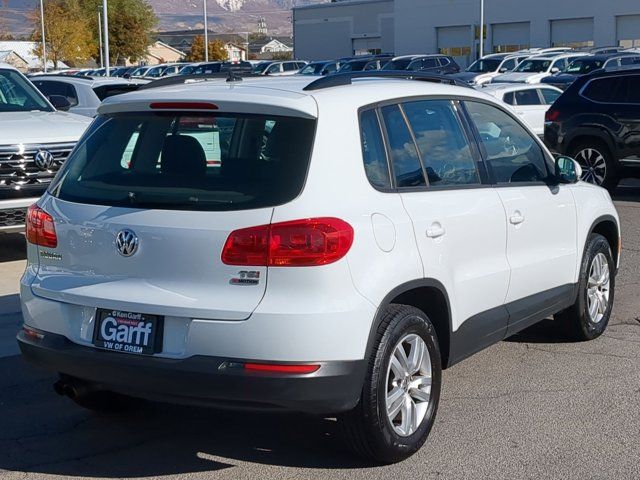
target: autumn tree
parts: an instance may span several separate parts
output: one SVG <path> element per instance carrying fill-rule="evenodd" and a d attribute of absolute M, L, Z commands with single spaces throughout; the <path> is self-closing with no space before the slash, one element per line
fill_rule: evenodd
<path fill-rule="evenodd" d="M 152 41 L 152 34 L 158 22 L 157 16 L 147 0 L 108 0 L 108 10 L 110 63 L 115 64 L 124 58 L 134 62 L 143 58 L 147 53 L 148 47 Z M 102 0 L 82 0 L 82 7 L 89 21 L 96 45 L 98 40 L 97 14 L 102 5 Z"/>
<path fill-rule="evenodd" d="M 210 40 L 208 45 L 209 61 L 224 61 L 228 60 L 228 53 L 225 47 L 225 43 L 220 40 Z M 190 52 L 186 58 L 187 61 L 192 62 L 204 61 L 205 57 L 204 36 L 196 36 L 193 41 Z"/>
<path fill-rule="evenodd" d="M 79 0 L 48 0 L 44 5 L 45 34 L 47 59 L 52 61 L 56 70 L 60 61 L 73 65 L 84 63 L 95 54 L 96 48 L 89 26 L 80 7 Z M 40 9 L 36 9 L 31 16 L 34 21 L 34 32 L 31 39 L 38 43 L 33 53 L 40 58 L 43 59 Z"/>

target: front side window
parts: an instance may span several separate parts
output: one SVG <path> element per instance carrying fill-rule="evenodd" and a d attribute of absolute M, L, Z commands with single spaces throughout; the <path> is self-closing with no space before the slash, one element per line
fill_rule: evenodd
<path fill-rule="evenodd" d="M 494 106 L 478 102 L 466 101 L 465 104 L 472 120 L 480 135 L 481 145 L 488 168 L 496 184 L 511 184 L 537 182 L 546 182 L 552 179 L 553 166 L 547 159 L 541 147 L 527 130 L 508 114 Z"/>
<path fill-rule="evenodd" d="M 470 185 L 480 183 L 480 178 L 475 159 L 471 151 L 469 143 L 453 103 L 446 100 L 432 100 L 406 103 L 402 105 L 416 140 L 428 179 L 430 186 Z"/>
<path fill-rule="evenodd" d="M 315 121 L 302 118 L 247 114 L 139 113 L 100 116 L 66 162 L 49 191 L 60 199 L 81 203 L 137 208 L 216 211 L 228 211 L 270 207 L 285 203 L 296 197 L 302 190 L 313 144 Z"/>
<path fill-rule="evenodd" d="M 32 111 L 36 110 L 41 111 L 53 111 L 52 107 L 48 104 L 42 96 L 32 84 L 16 71 L 7 69 L 0 69 L 0 112 L 17 112 Z"/>
<path fill-rule="evenodd" d="M 389 142 L 389 147 L 395 180 L 396 186 L 400 188 L 405 187 L 415 187 L 426 186 L 426 182 L 416 147 L 410 132 L 398 105 L 382 107 L 381 111 Z"/>
<path fill-rule="evenodd" d="M 525 60 L 521 63 L 518 66 L 515 70 L 515 72 L 524 73 L 539 73 L 546 72 L 551 64 L 551 60 L 535 60 L 531 59 L 529 60 Z"/>
<path fill-rule="evenodd" d="M 281 65 L 279 64 L 273 64 L 269 66 L 269 67 L 266 71 L 267 75 L 268 74 L 280 73 L 280 69 Z"/>
<path fill-rule="evenodd" d="M 541 105 L 541 101 L 536 89 L 529 89 L 525 90 L 515 91 L 515 98 L 517 105 L 524 106 L 537 105 Z"/>
<path fill-rule="evenodd" d="M 377 116 L 375 110 L 367 110 L 361 114 L 360 122 L 363 157 L 366 175 L 372 185 L 377 188 L 391 188 L 388 165 L 385 148 Z"/>
<path fill-rule="evenodd" d="M 509 59 L 504 61 L 500 67 L 500 70 L 506 71 L 510 71 L 514 69 L 517 65 L 516 59 Z"/>

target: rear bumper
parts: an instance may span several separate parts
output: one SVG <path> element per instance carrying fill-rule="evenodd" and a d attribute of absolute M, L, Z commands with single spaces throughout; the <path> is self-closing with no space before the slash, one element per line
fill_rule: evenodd
<path fill-rule="evenodd" d="M 315 373 L 300 375 L 249 372 L 241 368 L 225 367 L 223 363 L 240 362 L 244 360 L 197 355 L 183 359 L 173 359 L 109 352 L 73 343 L 63 336 L 44 332 L 43 339 L 34 339 L 21 331 L 16 338 L 25 359 L 38 366 L 85 380 L 103 389 L 140 397 L 177 403 L 198 404 L 232 408 L 267 409 L 285 409 L 317 414 L 338 413 L 352 409 L 357 403 L 361 392 L 366 366 L 366 361 L 350 361 L 318 362 L 322 365 Z"/>

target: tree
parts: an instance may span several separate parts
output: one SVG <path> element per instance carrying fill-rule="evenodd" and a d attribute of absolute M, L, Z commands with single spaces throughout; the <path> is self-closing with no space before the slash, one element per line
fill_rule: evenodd
<path fill-rule="evenodd" d="M 50 0 L 45 3 L 44 11 L 45 21 L 45 34 L 47 58 L 53 62 L 54 68 L 58 68 L 59 62 L 63 61 L 73 66 L 85 62 L 95 54 L 96 48 L 89 26 L 84 17 L 78 0 Z M 42 59 L 42 43 L 40 9 L 36 8 L 32 16 L 34 23 L 34 32 L 31 39 L 38 43 L 33 53 Z"/>
<path fill-rule="evenodd" d="M 153 9 L 146 0 L 108 0 L 108 7 L 110 64 L 115 64 L 122 59 L 127 59 L 134 62 L 144 57 L 152 40 L 151 38 L 158 21 Z M 95 42 L 98 43 L 97 15 L 102 6 L 102 0 L 82 0 L 82 8 L 85 13 L 85 17 L 89 19 Z"/>
<path fill-rule="evenodd" d="M 275 60 L 291 60 L 293 57 L 293 53 L 290 51 L 281 51 L 279 52 L 274 52 L 272 55 L 272 59 Z"/>
<path fill-rule="evenodd" d="M 225 47 L 225 43 L 220 40 L 210 40 L 208 46 L 209 56 L 209 60 L 214 61 L 224 61 L 228 60 L 228 53 Z M 185 60 L 192 62 L 205 61 L 204 36 L 195 36 L 190 51 Z"/>

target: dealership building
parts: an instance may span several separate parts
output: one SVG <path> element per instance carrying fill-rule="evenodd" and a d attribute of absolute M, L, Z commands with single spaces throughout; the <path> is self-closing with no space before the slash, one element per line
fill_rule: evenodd
<path fill-rule="evenodd" d="M 293 13 L 295 58 L 314 60 L 336 58 L 367 53 L 393 53 L 397 55 L 417 53 L 441 53 L 453 56 L 461 66 L 466 66 L 478 56 L 480 40 L 480 0 L 335 0 L 330 3 L 295 7 Z M 561 46 L 582 47 L 621 45 L 627 47 L 640 47 L 640 0 L 484 0 L 485 13 L 484 52 L 502 52 L 537 47 Z"/>

